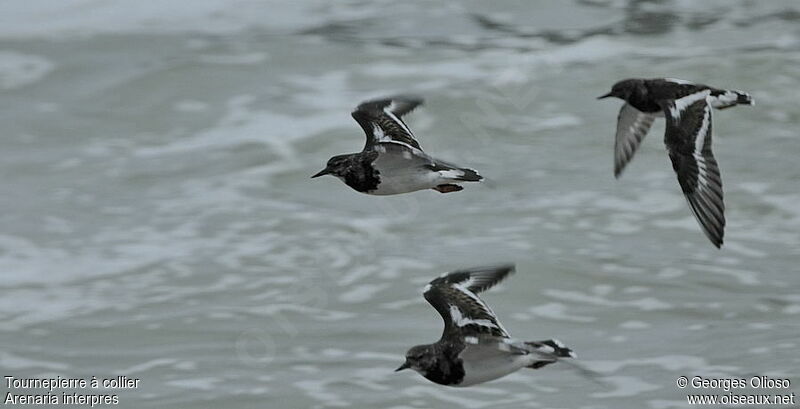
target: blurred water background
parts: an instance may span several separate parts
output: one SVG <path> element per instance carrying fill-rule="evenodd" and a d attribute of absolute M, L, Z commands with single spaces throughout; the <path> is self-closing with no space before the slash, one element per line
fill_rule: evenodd
<path fill-rule="evenodd" d="M 798 379 L 800 310 L 800 191 L 798 90 L 800 86 L 800 5 L 795 1 L 402 1 L 135 1 L 41 0 L 0 2 L 0 174 L 0 368 L 2 375 L 87 377 L 125 375 L 142 379 L 139 389 L 119 392 L 122 408 L 661 408 L 685 408 L 685 391 L 674 386 L 677 376 L 739 377 L 765 375 Z M 514 336 L 525 339 L 558 338 L 576 350 L 582 364 L 603 374 L 605 385 L 594 383 L 563 364 L 524 372 L 469 389 L 441 388 L 410 372 L 393 373 L 409 346 L 438 339 L 442 322 L 419 291 L 430 278 L 450 269 L 507 261 L 518 263 L 517 275 L 485 296 Z M 725 246 L 718 251 L 702 235 L 683 198 L 663 147 L 663 120 L 659 120 L 621 180 L 612 177 L 612 146 L 619 101 L 596 101 L 616 80 L 633 76 L 682 78 L 751 92 L 757 105 L 715 112 L 714 147 L 722 172 L 728 215 Z M 480 170 L 490 181 L 447 196 L 429 191 L 394 197 L 361 196 L 333 178 L 309 179 L 332 155 L 360 150 L 364 135 L 348 113 L 361 100 L 395 93 L 414 93 L 426 97 L 426 105 L 407 119 L 428 153 Z"/>

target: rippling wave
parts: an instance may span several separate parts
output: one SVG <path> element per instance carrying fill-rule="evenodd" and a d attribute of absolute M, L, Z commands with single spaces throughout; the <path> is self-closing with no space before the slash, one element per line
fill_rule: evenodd
<path fill-rule="evenodd" d="M 800 254 L 800 197 L 798 193 L 796 90 L 800 76 L 800 12 L 794 2 L 584 0 L 535 5 L 526 3 L 330 2 L 173 1 L 158 3 L 43 1 L 0 4 L 0 101 L 6 126 L 0 169 L 5 176 L 0 204 L 0 346 L 0 366 L 16 376 L 136 375 L 145 386 L 120 394 L 121 407 L 288 407 L 475 408 L 561 407 L 680 408 L 684 398 L 673 382 L 679 375 L 740 376 L 757 373 L 797 377 L 797 267 Z M 715 151 L 723 173 L 728 219 L 725 247 L 719 252 L 706 242 L 686 206 L 663 149 L 659 122 L 620 181 L 612 177 L 612 138 L 617 105 L 593 100 L 621 77 L 667 75 L 749 90 L 759 105 L 715 113 Z M 439 317 L 419 292 L 433 276 L 458 267 L 516 261 L 515 281 L 485 295 L 515 337 L 558 337 L 577 351 L 580 363 L 602 375 L 602 384 L 589 381 L 566 365 L 524 372 L 466 390 L 442 388 L 410 373 L 393 373 L 408 346 L 435 340 L 442 330 Z M 395 197 L 367 197 L 332 179 L 309 179 L 332 155 L 361 149 L 364 135 L 348 113 L 362 99 L 401 92 L 424 95 L 427 103 L 407 120 L 428 152 L 479 169 L 489 181 L 451 196 L 428 191 Z"/>

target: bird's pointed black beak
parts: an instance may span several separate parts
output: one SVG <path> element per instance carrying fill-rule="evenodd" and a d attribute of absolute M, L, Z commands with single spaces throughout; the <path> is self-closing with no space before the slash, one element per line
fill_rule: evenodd
<path fill-rule="evenodd" d="M 608 93 L 601 96 L 597 97 L 597 99 L 602 99 L 614 96 L 612 91 Z"/>
<path fill-rule="evenodd" d="M 395 370 L 395 372 L 402 371 L 402 370 L 410 368 L 410 364 L 407 359 L 402 365 Z"/>
<path fill-rule="evenodd" d="M 313 178 L 329 174 L 332 172 L 327 168 L 326 168 L 321 171 L 310 177 Z"/>

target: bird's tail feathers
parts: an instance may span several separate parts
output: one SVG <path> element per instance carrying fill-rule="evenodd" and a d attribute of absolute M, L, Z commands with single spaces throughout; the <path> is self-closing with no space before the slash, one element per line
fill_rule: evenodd
<path fill-rule="evenodd" d="M 714 97 L 711 102 L 713 107 L 720 109 L 728 108 L 737 105 L 754 105 L 754 101 L 750 94 L 737 90 L 727 90 Z"/>
<path fill-rule="evenodd" d="M 742 91 L 734 90 L 730 92 L 732 92 L 737 95 L 737 104 L 752 105 L 754 105 L 754 101 L 750 94 L 747 93 Z"/>
<path fill-rule="evenodd" d="M 578 372 L 578 374 L 587 379 L 598 385 L 608 388 L 610 385 L 607 380 L 603 379 L 604 378 L 604 374 L 588 368 L 581 364 L 571 360 L 559 360 L 560 363 L 568 366 L 570 369 Z"/>
<path fill-rule="evenodd" d="M 535 341 L 525 342 L 524 344 L 533 352 L 542 358 L 527 367 L 533 369 L 538 369 L 550 364 L 554 363 L 562 358 L 575 358 L 576 356 L 571 349 L 565 346 L 558 340 L 550 339 L 552 340 Z"/>
<path fill-rule="evenodd" d="M 543 358 L 528 366 L 528 368 L 535 369 L 557 362 L 566 365 L 577 372 L 582 376 L 600 385 L 608 386 L 606 382 L 602 379 L 603 374 L 588 368 L 572 360 L 560 359 L 563 358 L 576 358 L 577 356 L 571 349 L 563 345 L 560 341 L 554 339 L 550 340 L 529 342 L 524 343 L 530 347 L 533 347 L 535 353 Z"/>
<path fill-rule="evenodd" d="M 572 350 L 559 341 L 554 339 L 549 340 L 525 342 L 526 345 L 534 348 L 537 353 L 551 356 L 557 358 L 576 358 L 577 356 Z"/>
<path fill-rule="evenodd" d="M 460 169 L 463 173 L 463 175 L 456 180 L 467 181 L 479 181 L 483 179 L 483 178 L 477 171 L 470 169 L 466 168 L 462 168 Z"/>
<path fill-rule="evenodd" d="M 476 182 L 482 180 L 483 178 L 477 171 L 466 168 L 460 168 L 453 166 L 442 164 L 437 164 L 429 166 L 430 170 L 438 171 L 441 177 L 454 181 L 467 181 Z"/>

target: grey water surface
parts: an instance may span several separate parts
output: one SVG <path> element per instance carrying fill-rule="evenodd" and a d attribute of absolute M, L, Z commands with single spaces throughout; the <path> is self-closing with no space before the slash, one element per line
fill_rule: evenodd
<path fill-rule="evenodd" d="M 760 375 L 793 379 L 792 392 L 800 392 L 800 138 L 800 4 L 794 1 L 358 1 L 37 1 L 0 2 L 0 376 L 127 377 L 142 379 L 138 389 L 119 390 L 120 408 L 564 408 L 663 409 L 688 407 L 677 377 L 739 378 Z M 714 149 L 722 171 L 728 219 L 724 248 L 717 250 L 703 236 L 684 200 L 663 146 L 663 120 L 659 120 L 621 179 L 612 177 L 613 134 L 620 101 L 595 100 L 618 79 L 635 76 L 680 78 L 751 92 L 757 105 L 714 112 Z M 425 283 L 446 270 L 508 261 L 517 263 L 517 274 L 483 296 L 513 335 L 523 339 L 557 338 L 578 352 L 578 363 L 601 374 L 598 382 L 563 364 L 519 372 L 497 381 L 462 390 L 438 386 L 411 372 L 394 373 L 408 347 L 438 339 L 442 321 L 420 294 Z M 480 170 L 489 180 L 448 195 L 427 191 L 393 197 L 371 197 L 354 192 L 334 178 L 309 179 L 332 155 L 360 150 L 364 135 L 348 113 L 362 99 L 409 92 L 427 99 L 406 121 L 432 155 Z"/>

